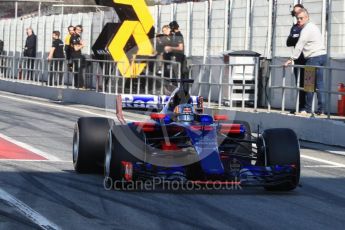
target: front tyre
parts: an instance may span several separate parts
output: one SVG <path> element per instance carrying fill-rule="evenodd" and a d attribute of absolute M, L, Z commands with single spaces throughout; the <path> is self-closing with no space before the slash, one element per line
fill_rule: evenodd
<path fill-rule="evenodd" d="M 265 147 L 264 146 L 266 163 L 267 166 L 271 166 L 280 165 L 280 166 L 287 165 L 293 165 L 295 168 L 295 174 L 292 175 L 290 180 L 277 185 L 271 186 L 265 186 L 265 189 L 271 191 L 289 191 L 294 189 L 298 186 L 300 178 L 300 148 L 298 139 L 294 131 L 290 129 L 279 128 L 277 129 L 269 129 L 264 131 L 262 135 L 263 140 Z"/>

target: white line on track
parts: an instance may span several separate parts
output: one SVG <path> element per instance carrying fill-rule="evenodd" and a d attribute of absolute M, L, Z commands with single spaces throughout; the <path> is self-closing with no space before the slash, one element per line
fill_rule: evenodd
<path fill-rule="evenodd" d="M 341 167 L 345 167 L 345 164 L 338 163 L 331 161 L 318 158 L 304 155 L 301 155 L 301 157 L 309 160 L 316 161 L 318 162 L 327 164 L 332 166 Z"/>
<path fill-rule="evenodd" d="M 9 99 L 21 102 L 38 105 L 67 111 L 73 111 L 80 112 L 94 116 L 110 118 L 111 119 L 117 119 L 115 115 L 115 114 L 112 116 L 104 115 L 96 113 L 82 109 L 70 107 L 68 107 L 61 105 L 47 104 L 50 102 L 44 103 L 40 102 L 31 100 L 29 99 L 18 98 L 10 96 L 0 95 L 0 97 Z M 0 138 L 2 138 L 19 146 L 24 148 L 45 158 L 52 162 L 54 161 L 57 162 L 62 162 L 60 159 L 54 156 L 39 150 L 29 145 L 15 140 L 5 135 L 0 133 Z M 12 159 L 2 159 L 1 161 L 15 161 Z M 17 161 L 38 161 L 36 160 L 14 160 Z M 129 121 L 133 121 L 135 120 L 127 119 L 125 120 Z"/>
<path fill-rule="evenodd" d="M 31 208 L 21 201 L 17 199 L 5 191 L 0 188 L 0 199 L 4 201 L 9 205 L 13 207 L 23 215 L 42 229 L 52 230 L 53 229 L 60 229 L 58 226 L 51 222 L 46 218 Z"/>
<path fill-rule="evenodd" d="M 326 151 L 334 154 L 341 155 L 345 156 L 345 151 L 340 151 L 330 150 L 326 150 Z"/>
<path fill-rule="evenodd" d="M 0 159 L 0 162 L 51 162 L 66 163 L 73 163 L 73 161 L 56 160 L 35 160 L 19 159 Z"/>
<path fill-rule="evenodd" d="M 86 109 L 82 109 L 71 107 L 67 107 L 63 105 L 48 104 L 49 102 L 44 103 L 28 99 L 18 98 L 10 96 L 0 95 L 0 97 L 9 99 L 21 102 L 33 104 L 47 107 L 54 108 L 67 111 L 73 111 L 80 112 L 91 115 L 95 116 L 108 118 L 112 119 L 116 119 L 116 115 L 115 114 L 111 116 L 102 114 L 100 114 L 85 110 Z M 133 121 L 135 120 L 128 119 L 124 119 L 129 121 Z"/>
<path fill-rule="evenodd" d="M 344 166 L 327 165 L 306 165 L 301 167 L 308 168 L 345 168 Z"/>
<path fill-rule="evenodd" d="M 0 134 L 0 138 L 4 139 L 12 143 L 30 151 L 45 158 L 50 161 L 61 161 L 60 159 L 50 154 L 46 153 L 31 146 L 25 143 L 21 142 L 18 141 L 1 133 Z"/>

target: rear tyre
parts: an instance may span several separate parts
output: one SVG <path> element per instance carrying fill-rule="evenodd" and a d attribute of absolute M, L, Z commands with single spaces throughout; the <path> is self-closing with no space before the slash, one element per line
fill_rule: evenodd
<path fill-rule="evenodd" d="M 131 132 L 136 132 L 126 125 L 115 125 L 108 133 L 105 147 L 104 168 L 104 185 L 107 189 L 116 186 L 122 185 L 124 181 L 123 180 L 124 170 L 122 165 L 122 161 L 129 162 L 139 162 L 140 160 L 134 156 L 126 149 L 118 138 L 114 134 L 114 132 L 118 133 L 122 138 L 126 138 L 126 134 Z M 140 150 L 144 152 L 144 146 L 140 146 Z M 133 141 L 132 145 L 136 145 L 136 141 Z M 144 142 L 138 144 L 144 144 Z"/>
<path fill-rule="evenodd" d="M 124 160 L 125 156 L 125 152 L 118 149 L 120 143 L 116 143 L 116 139 L 112 133 L 112 131 L 109 131 L 105 151 L 104 172 L 104 176 L 110 178 L 114 180 L 121 180 L 122 178 L 122 170 L 121 161 Z"/>
<path fill-rule="evenodd" d="M 100 167 L 104 161 L 105 145 L 110 125 L 113 121 L 105 118 L 91 117 L 84 117 L 78 119 L 74 129 L 73 144 L 73 163 L 75 171 L 79 173 L 100 173 L 102 167 Z"/>
<path fill-rule="evenodd" d="M 292 176 L 291 181 L 284 182 L 280 184 L 272 186 L 265 186 L 265 189 L 271 191 L 289 191 L 294 189 L 298 186 L 300 177 L 300 150 L 298 138 L 293 130 L 289 129 L 277 128 L 279 129 L 269 129 L 264 131 L 262 135 L 262 140 L 264 147 L 266 157 L 263 159 L 266 159 L 267 166 L 271 166 L 278 165 L 282 166 L 285 165 L 293 165 L 296 169 L 296 173 Z"/>

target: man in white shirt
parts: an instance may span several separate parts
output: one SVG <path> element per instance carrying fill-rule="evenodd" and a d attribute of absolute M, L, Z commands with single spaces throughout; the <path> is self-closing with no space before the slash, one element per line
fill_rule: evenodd
<path fill-rule="evenodd" d="M 285 66 L 292 64 L 294 60 L 298 59 L 298 58 L 302 52 L 306 60 L 306 65 L 323 66 L 326 62 L 326 50 L 323 41 L 321 33 L 318 27 L 313 23 L 309 21 L 309 15 L 306 9 L 301 9 L 297 15 L 297 23 L 303 28 L 301 32 L 300 37 L 293 51 L 293 53 L 289 60 L 285 62 Z M 316 69 L 316 85 L 318 104 L 317 114 L 324 114 L 324 97 L 320 91 L 324 90 L 323 75 L 323 69 Z M 311 112 L 313 93 L 306 93 L 306 99 L 305 112 L 309 113 Z"/>

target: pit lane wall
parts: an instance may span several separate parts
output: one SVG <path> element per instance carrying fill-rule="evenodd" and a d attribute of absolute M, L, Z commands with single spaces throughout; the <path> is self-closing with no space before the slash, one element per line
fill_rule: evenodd
<path fill-rule="evenodd" d="M 205 113 L 216 114 L 226 114 L 230 119 L 243 120 L 248 122 L 253 132 L 257 132 L 258 127 L 261 133 L 264 129 L 277 128 L 289 128 L 293 130 L 297 133 L 298 138 L 302 140 L 337 146 L 345 147 L 345 122 L 343 121 L 314 118 L 276 113 L 245 111 L 231 111 L 228 109 L 215 109 L 207 108 Z"/>
<path fill-rule="evenodd" d="M 70 88 L 56 88 L 37 85 L 28 84 L 9 81 L 4 80 L 0 80 L 0 91 L 3 91 L 22 95 L 35 97 L 47 99 L 59 103 L 88 105 L 111 110 L 115 110 L 116 106 L 116 96 L 113 94 L 108 94 L 98 93 L 94 91 L 86 90 L 78 90 Z"/>
<path fill-rule="evenodd" d="M 245 111 L 235 111 L 231 110 L 227 107 L 221 107 L 217 109 L 206 108 L 204 112 L 212 114 L 227 114 L 230 119 L 244 120 L 249 122 L 253 132 L 257 132 L 257 128 L 259 125 L 261 131 L 265 129 L 281 127 L 282 128 L 291 128 L 296 132 L 299 138 L 303 140 L 325 144 L 345 147 L 345 143 L 344 139 L 345 133 L 345 123 L 340 121 L 316 118 L 302 117 L 291 115 L 287 115 L 276 113 Z M 9 81 L 4 80 L 0 80 L 0 90 L 18 94 L 43 98 L 64 103 L 68 103 L 88 105 L 108 109 L 115 110 L 115 95 L 94 92 L 94 91 L 72 89 L 66 88 L 55 88 Z"/>

